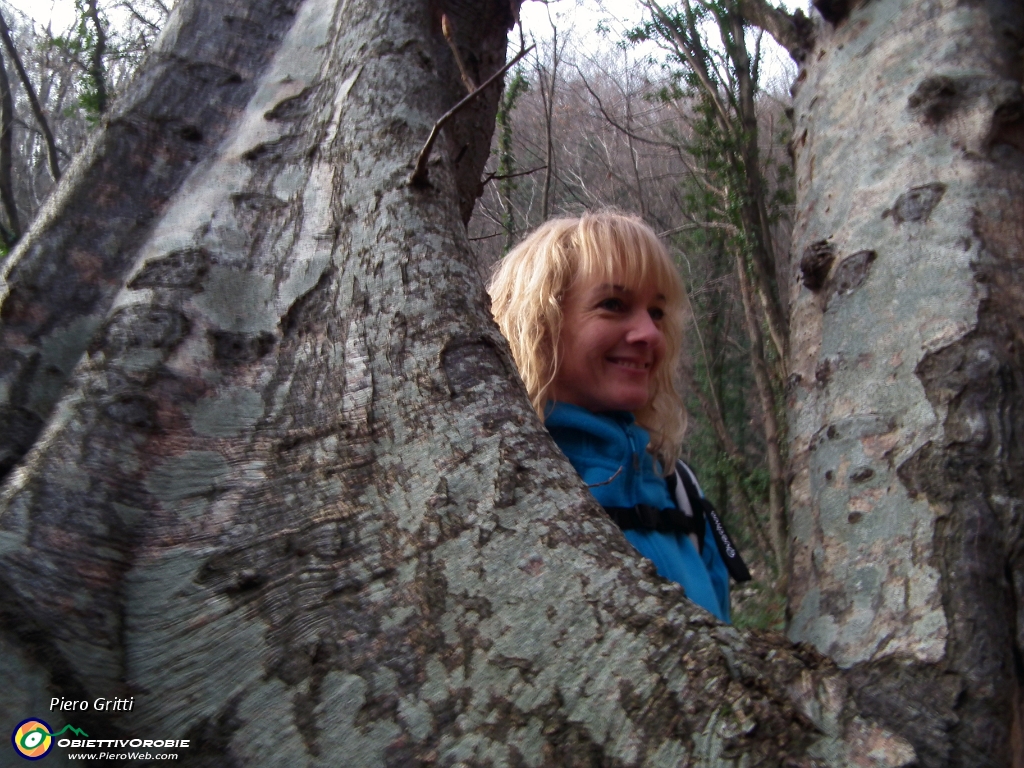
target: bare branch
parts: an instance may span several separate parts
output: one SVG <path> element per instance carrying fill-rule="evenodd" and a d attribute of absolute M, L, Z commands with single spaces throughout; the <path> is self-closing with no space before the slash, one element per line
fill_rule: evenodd
<path fill-rule="evenodd" d="M 56 143 L 48 122 L 40 106 L 36 92 L 31 82 L 10 36 L 10 31 L 4 16 L 0 12 L 0 35 L 7 53 L 14 65 L 27 96 L 32 111 L 38 124 L 46 145 L 49 170 L 54 182 L 60 181 L 61 173 L 59 168 L 58 153 Z"/>
<path fill-rule="evenodd" d="M 729 116 L 719 97 L 718 91 L 712 83 L 704 62 L 699 60 L 695 55 L 689 40 L 684 39 L 668 15 L 655 0 L 642 0 L 642 4 L 650 10 L 664 27 L 673 42 L 675 50 L 689 65 L 691 69 L 697 76 L 707 96 L 714 107 L 717 119 L 724 134 L 728 136 L 732 134 Z"/>
<path fill-rule="evenodd" d="M 813 25 L 800 8 L 791 15 L 780 9 L 774 8 L 768 4 L 767 0 L 737 0 L 739 12 L 747 22 L 769 33 L 790 55 L 796 62 L 802 62 L 813 46 Z"/>
<path fill-rule="evenodd" d="M 655 146 L 673 149 L 678 149 L 676 145 L 670 142 L 661 141 L 653 139 L 637 134 L 626 127 L 619 124 L 608 112 L 605 108 L 603 102 L 600 97 L 592 88 L 580 69 L 576 67 L 578 73 L 584 86 L 595 101 L 600 112 L 607 122 L 622 133 L 638 141 Z"/>
<path fill-rule="evenodd" d="M 465 65 L 459 52 L 452 33 L 451 24 L 448 18 L 447 14 L 442 14 L 442 33 L 452 52 L 462 78 L 463 82 L 467 89 L 468 93 L 472 94 L 476 90 L 476 86 Z"/>
<path fill-rule="evenodd" d="M 470 93 L 449 110 L 435 123 L 427 140 L 418 157 L 414 172 L 410 176 L 409 183 L 413 186 L 422 187 L 428 185 L 428 175 L 427 164 L 432 148 L 438 137 L 442 128 L 462 109 L 467 105 L 486 88 L 499 79 L 535 47 L 531 45 L 530 47 L 522 50 L 507 64 L 492 75 L 474 91 Z"/>
<path fill-rule="evenodd" d="M 123 8 L 129 12 L 133 17 L 154 32 L 159 32 L 160 26 L 151 21 L 138 12 L 132 4 L 128 2 L 119 2 L 119 7 Z"/>
<path fill-rule="evenodd" d="M 482 182 L 482 184 L 486 184 L 493 180 L 505 180 L 530 175 L 541 170 L 545 170 L 547 166 L 539 166 L 530 170 L 506 174 L 489 173 Z"/>
<path fill-rule="evenodd" d="M 614 481 L 621 473 L 624 467 L 620 466 L 616 470 L 607 480 L 587 485 L 587 488 L 593 488 L 602 486 L 607 485 Z"/>
<path fill-rule="evenodd" d="M 505 234 L 504 232 L 499 232 L 488 235 L 468 238 L 469 242 L 473 242 L 486 240 L 501 236 Z"/>
<path fill-rule="evenodd" d="M 664 237 L 683 232 L 698 229 L 718 229 L 726 231 L 733 235 L 739 234 L 740 230 L 734 225 L 724 222 L 698 222 L 696 223 L 688 224 L 665 231 L 659 233 L 658 237 Z"/>
<path fill-rule="evenodd" d="M 744 323 L 750 343 L 750 353 L 751 366 L 760 402 L 764 424 L 767 460 L 769 472 L 769 533 L 772 545 L 781 564 L 787 562 L 787 549 L 788 541 L 786 532 L 784 463 L 782 457 L 781 433 L 779 427 L 771 378 L 766 361 L 760 324 L 753 301 L 753 291 L 747 272 L 746 261 L 740 249 L 734 249 L 735 266 L 744 312 Z M 786 575 L 782 574 L 781 579 L 785 579 Z"/>
<path fill-rule="evenodd" d="M 14 118 L 14 106 L 9 82 L 3 62 L 0 57 L 0 201 L 8 220 L 8 227 L 3 228 L 2 234 L 5 244 L 9 250 L 21 236 L 21 228 L 12 183 L 13 128 Z"/>

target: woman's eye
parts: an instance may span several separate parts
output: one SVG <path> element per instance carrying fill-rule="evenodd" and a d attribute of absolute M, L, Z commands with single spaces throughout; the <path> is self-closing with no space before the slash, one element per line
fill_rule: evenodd
<path fill-rule="evenodd" d="M 618 312 L 623 310 L 625 306 L 624 302 L 621 299 L 612 297 L 613 298 L 608 298 L 601 301 L 598 306 L 602 309 L 614 312 Z"/>
<path fill-rule="evenodd" d="M 656 322 L 661 321 L 665 315 L 665 310 L 659 307 L 653 307 L 648 310 L 651 318 L 653 320 Z"/>

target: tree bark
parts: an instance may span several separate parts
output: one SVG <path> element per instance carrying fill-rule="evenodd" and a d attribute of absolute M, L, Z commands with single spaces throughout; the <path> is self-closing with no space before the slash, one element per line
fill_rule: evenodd
<path fill-rule="evenodd" d="M 1021 91 L 1024 8 L 1011 0 L 921 2 L 876 0 L 846 13 L 847 4 L 829 4 L 834 25 L 824 25 L 799 80 L 796 104 L 797 212 L 793 246 L 804 275 L 791 286 L 792 308 L 790 415 L 793 558 L 790 636 L 812 643 L 849 670 L 860 705 L 914 742 L 923 766 L 1023 765 L 1020 694 L 1024 622 L 1021 515 L 1024 504 L 1024 290 L 1024 128 Z"/>
<path fill-rule="evenodd" d="M 13 97 L 2 56 L 0 56 L 0 198 L 7 220 L 7 226 L 1 228 L 5 247 L 10 250 L 21 236 L 21 224 L 13 189 L 12 168 L 13 160 L 14 106 Z"/>
<path fill-rule="evenodd" d="M 58 298 L 95 284 L 88 309 L 71 305 L 77 332 L 60 334 L 61 390 L 42 436 L 7 479 L 0 502 L 0 709 L 6 722 L 45 712 L 52 728 L 72 724 L 96 738 L 184 738 L 186 765 L 711 765 L 911 765 L 907 743 L 857 716 L 842 678 L 828 661 L 773 634 L 741 634 L 717 624 L 641 561 L 595 503 L 534 416 L 489 312 L 464 229 L 486 158 L 499 93 L 486 93 L 450 127 L 423 189 L 406 180 L 434 120 L 461 97 L 461 79 L 439 27 L 441 11 L 453 18 L 464 60 L 478 83 L 500 67 L 516 7 L 503 1 L 307 0 L 300 5 L 182 1 L 126 104 L 169 104 L 195 97 L 207 150 L 189 163 L 174 159 L 175 140 L 164 138 L 165 164 L 156 170 L 134 136 L 155 128 L 125 105 L 64 178 L 48 217 L 26 236 L 3 310 L 5 350 L 33 348 L 8 319 L 39 329 Z M 191 82 L 166 64 L 199 60 L 238 75 L 228 94 Z M 132 162 L 151 172 L 153 221 L 146 227 L 117 210 L 131 211 Z M 71 268 L 58 269 L 67 226 L 99 207 L 104 227 L 70 255 Z M 132 711 L 64 713 L 46 706 L 53 695 L 78 700 L 131 696 Z M 54 358 L 53 341 L 43 341 L 38 366 Z"/>

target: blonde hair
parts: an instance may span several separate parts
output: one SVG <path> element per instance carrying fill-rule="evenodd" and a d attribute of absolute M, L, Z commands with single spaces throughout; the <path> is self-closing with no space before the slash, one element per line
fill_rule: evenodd
<path fill-rule="evenodd" d="M 665 315 L 662 325 L 667 351 L 653 378 L 653 393 L 646 405 L 635 412 L 636 421 L 651 434 L 650 451 L 660 460 L 666 471 L 671 471 L 679 454 L 688 417 L 676 384 L 684 321 L 685 292 L 679 272 L 653 230 L 640 219 L 612 210 L 585 213 L 581 218 L 549 219 L 522 241 L 497 265 L 488 286 L 494 319 L 508 342 L 534 408 L 543 421 L 550 388 L 560 366 L 558 345 L 563 321 L 562 301 L 575 284 L 593 279 L 617 283 L 633 290 L 653 282 L 665 298 Z"/>

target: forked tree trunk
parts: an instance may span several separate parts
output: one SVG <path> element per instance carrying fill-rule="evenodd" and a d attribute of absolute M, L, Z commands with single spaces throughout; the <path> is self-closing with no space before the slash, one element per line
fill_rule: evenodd
<path fill-rule="evenodd" d="M 427 189 L 406 182 L 433 121 L 464 94 L 439 22 L 446 12 L 476 83 L 501 66 L 514 10 L 506 1 L 308 0 L 301 4 L 182 1 L 132 92 L 114 111 L 13 258 L 3 309 L 7 414 L 30 449 L 7 479 L 0 508 L 0 712 L 9 724 L 33 715 L 86 730 L 92 738 L 188 738 L 178 764 L 211 766 L 674 765 L 909 765 L 906 743 L 854 715 L 845 683 L 828 661 L 777 636 L 744 635 L 718 624 L 645 566 L 599 509 L 535 418 L 489 313 L 464 231 L 488 149 L 499 89 L 488 91 L 451 128 L 436 150 Z M 130 713 L 64 713 L 48 708 L 52 696 L 81 700 L 132 696 Z"/>
<path fill-rule="evenodd" d="M 914 742 L 924 766 L 1024 766 L 1020 706 L 1024 620 L 1024 538 L 1024 114 L 1024 6 L 1017 0 L 872 0 L 843 17 L 844 2 L 827 4 L 832 21 L 809 55 L 796 98 L 797 220 L 793 243 L 803 274 L 792 287 L 791 419 L 793 572 L 790 637 L 811 642 L 849 671 L 861 707 Z"/>

